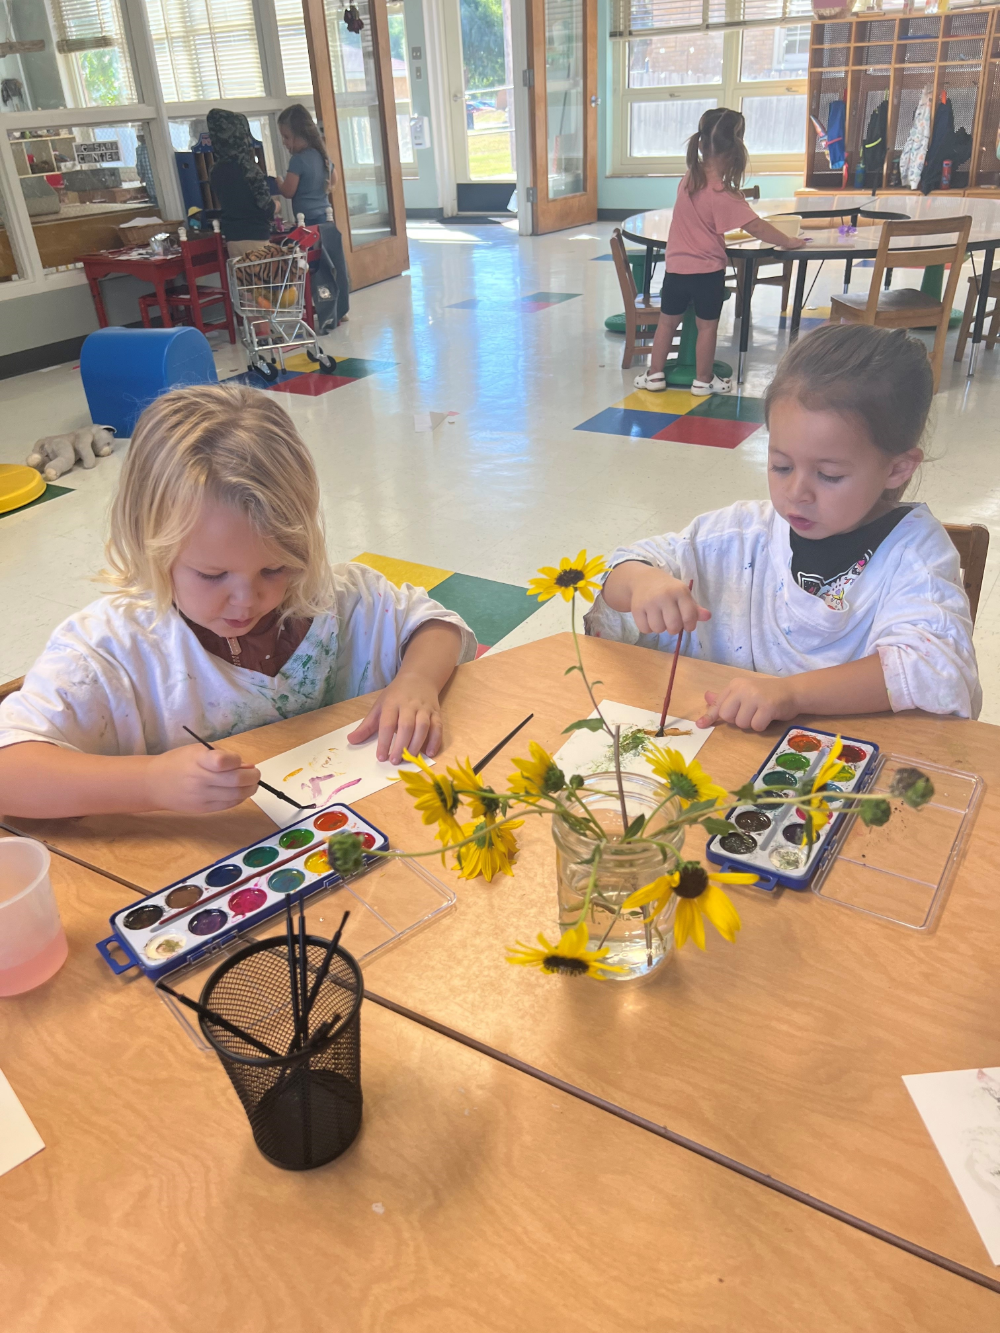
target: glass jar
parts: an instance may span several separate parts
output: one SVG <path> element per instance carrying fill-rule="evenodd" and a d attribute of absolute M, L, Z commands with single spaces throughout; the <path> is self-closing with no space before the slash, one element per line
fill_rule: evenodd
<path fill-rule="evenodd" d="M 607 973 L 608 979 L 627 980 L 646 975 L 663 962 L 673 947 L 672 925 L 676 902 L 674 895 L 655 917 L 650 907 L 621 911 L 621 905 L 633 892 L 676 870 L 684 840 L 683 828 L 660 840 L 673 849 L 665 861 L 659 849 L 643 843 L 621 843 L 622 823 L 617 778 L 613 772 L 588 776 L 582 799 L 610 836 L 603 849 L 588 903 L 588 888 L 593 868 L 590 860 L 599 841 L 577 832 L 557 817 L 551 821 L 556 847 L 560 930 L 576 925 L 583 913 L 588 928 L 590 949 L 606 947 L 610 950 L 603 962 L 624 968 L 623 972 Z M 675 796 L 662 805 L 667 789 L 655 779 L 626 772 L 621 777 L 629 823 L 642 813 L 649 819 L 660 806 L 652 825 L 653 831 L 680 815 L 680 804 Z"/>

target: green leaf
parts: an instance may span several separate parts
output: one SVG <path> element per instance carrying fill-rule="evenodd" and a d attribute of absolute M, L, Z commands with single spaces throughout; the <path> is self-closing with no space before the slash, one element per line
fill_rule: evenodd
<path fill-rule="evenodd" d="M 750 803 L 754 802 L 756 798 L 756 793 L 752 781 L 745 784 L 734 793 L 735 800 L 739 803 Z"/>
<path fill-rule="evenodd" d="M 707 810 L 711 810 L 716 808 L 716 801 L 711 798 L 706 800 L 692 802 L 686 807 L 685 814 L 689 816 L 693 814 L 697 814 Z"/>
<path fill-rule="evenodd" d="M 637 837 L 644 827 L 646 818 L 645 814 L 640 814 L 630 823 L 624 834 L 623 841 L 628 841 Z"/>
<path fill-rule="evenodd" d="M 596 732 L 604 729 L 604 724 L 600 718 L 587 718 L 576 721 L 565 728 L 563 734 L 583 729 L 593 732 Z"/>
<path fill-rule="evenodd" d="M 709 817 L 702 821 L 702 825 L 711 836 L 721 836 L 738 831 L 737 827 L 729 821 L 724 819 Z"/>
<path fill-rule="evenodd" d="M 580 671 L 582 674 L 582 668 L 577 665 L 572 665 L 565 670 L 564 675 L 568 675 L 574 672 Z"/>

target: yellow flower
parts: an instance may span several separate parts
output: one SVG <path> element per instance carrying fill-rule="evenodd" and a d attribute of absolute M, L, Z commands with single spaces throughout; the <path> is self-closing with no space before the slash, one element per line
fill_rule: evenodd
<path fill-rule="evenodd" d="M 513 830 L 522 826 L 522 819 L 496 826 L 492 815 L 487 815 L 484 821 L 463 824 L 462 831 L 464 838 L 475 837 L 475 841 L 457 850 L 455 854 L 460 864 L 459 878 L 470 880 L 481 875 L 489 883 L 496 874 L 512 875 L 511 863 L 515 860 L 518 849 Z"/>
<path fill-rule="evenodd" d="M 588 950 L 588 932 L 586 924 L 582 921 L 563 932 L 557 945 L 553 946 L 542 934 L 537 935 L 541 948 L 525 945 L 518 940 L 513 947 L 508 946 L 508 962 L 512 964 L 537 967 L 549 974 L 561 974 L 571 976 L 591 976 L 602 980 L 609 973 L 626 971 L 624 967 L 606 964 L 601 961 L 609 951 L 607 947 L 596 950 Z"/>
<path fill-rule="evenodd" d="M 839 757 L 842 747 L 841 737 L 837 736 L 826 759 L 820 767 L 813 780 L 811 790 L 814 795 L 802 802 L 801 811 L 811 823 L 811 834 L 813 835 L 824 827 L 830 817 L 830 808 L 826 801 L 817 795 L 830 781 L 843 780 L 853 777 L 853 771 L 847 768 L 840 762 Z"/>
<path fill-rule="evenodd" d="M 559 593 L 568 603 L 577 592 L 588 602 L 593 602 L 595 594 L 600 591 L 600 584 L 594 580 L 605 571 L 604 556 L 595 557 L 588 561 L 586 551 L 582 549 L 574 561 L 565 556 L 561 561 L 558 569 L 551 567 L 541 567 L 538 572 L 542 577 L 533 578 L 529 583 L 528 595 L 537 596 L 542 603 Z"/>
<path fill-rule="evenodd" d="M 535 742 L 531 742 L 529 747 L 531 756 L 529 760 L 515 758 L 513 762 L 518 771 L 508 777 L 512 792 L 527 798 L 537 797 L 558 792 L 565 787 L 565 778 L 552 756 Z"/>
<path fill-rule="evenodd" d="M 442 774 L 434 774 L 425 761 L 403 750 L 403 760 L 417 765 L 421 772 L 417 773 L 401 770 L 399 775 L 406 787 L 409 795 L 414 798 L 415 808 L 421 813 L 423 824 L 439 824 L 437 838 L 444 843 L 460 841 L 462 836 L 461 827 L 454 816 L 459 804 L 459 799 L 449 778 Z"/>
<path fill-rule="evenodd" d="M 725 801 L 728 795 L 725 789 L 717 784 L 706 774 L 697 760 L 686 763 L 680 752 L 670 748 L 663 749 L 655 745 L 648 745 L 642 754 L 655 773 L 679 799 L 683 810 L 694 801 L 714 799 L 717 804 Z"/>
<path fill-rule="evenodd" d="M 741 925 L 739 916 L 723 889 L 721 884 L 752 884 L 757 882 L 757 875 L 746 872 L 723 873 L 705 870 L 698 862 L 684 862 L 677 872 L 661 877 L 630 895 L 623 904 L 623 912 L 651 905 L 650 918 L 655 918 L 668 905 L 672 894 L 677 894 L 678 902 L 674 920 L 675 945 L 679 949 L 691 937 L 701 950 L 706 946 L 702 915 L 707 916 L 722 936 L 732 943 Z"/>
<path fill-rule="evenodd" d="M 455 768 L 448 767 L 447 772 L 455 788 L 459 788 L 465 793 L 477 793 L 485 790 L 484 784 L 472 768 L 471 762 L 468 758 L 463 762 L 458 762 Z M 466 794 L 459 798 L 468 804 L 474 817 L 481 818 L 488 813 L 493 814 L 497 807 L 497 801 L 491 801 L 489 808 L 482 798 L 475 794 L 471 795 Z"/>

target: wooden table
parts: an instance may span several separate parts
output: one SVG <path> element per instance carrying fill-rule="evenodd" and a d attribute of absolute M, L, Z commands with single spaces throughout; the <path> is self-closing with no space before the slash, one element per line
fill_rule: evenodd
<path fill-rule="evenodd" d="M 969 215 L 973 221 L 966 252 L 981 253 L 980 291 L 972 334 L 968 376 L 973 376 L 983 329 L 996 249 L 1000 246 L 1000 200 L 981 198 L 897 195 L 848 195 L 812 196 L 754 201 L 754 208 L 762 217 L 799 216 L 812 241 L 806 248 L 786 252 L 761 241 L 744 241 L 725 246 L 728 260 L 745 264 L 742 309 L 736 313 L 740 323 L 738 382 L 742 382 L 749 337 L 749 317 L 754 275 L 758 263 L 773 263 L 779 259 L 791 259 L 798 263 L 789 338 L 793 342 L 798 334 L 809 262 L 829 260 L 845 262 L 845 292 L 849 283 L 852 263 L 876 256 L 882 222 L 897 219 L 941 219 Z M 630 217 L 621 223 L 624 238 L 647 247 L 645 293 L 648 297 L 653 252 L 665 248 L 673 209 L 659 209 Z M 892 248 L 920 249 L 942 244 L 940 237 L 897 238 Z M 859 226 L 855 236 L 842 236 L 830 229 L 830 220 L 839 220 Z"/>
<path fill-rule="evenodd" d="M 184 262 L 181 254 L 165 256 L 135 256 L 132 248 L 80 255 L 77 262 L 82 263 L 90 288 L 100 328 L 108 327 L 108 322 L 100 285 L 101 278 L 117 274 L 127 274 L 152 284 L 155 289 L 164 327 L 173 327 L 166 294 L 168 280 L 184 276 Z"/>
<path fill-rule="evenodd" d="M 310 1173 L 274 1169 L 255 1151 L 243 1112 L 215 1057 L 198 1052 L 142 979 L 124 984 L 99 965 L 91 943 L 103 920 L 129 896 L 116 883 L 54 857 L 52 875 L 70 945 L 69 961 L 50 983 L 0 1006 L 2 1066 L 48 1146 L 0 1179 L 0 1275 L 4 1333 L 103 1333 L 106 1329 L 199 1333 L 205 1329 L 266 1333 L 329 1327 L 349 1333 L 424 1333 L 550 1329 L 602 1333 L 662 1330 L 857 1333 L 859 1308 L 878 1333 L 949 1333 L 955 1327 L 986 1329 L 998 1306 L 993 1293 L 800 1207 L 370 1004 L 362 1012 L 365 1115 L 361 1136 L 340 1160 Z"/>
<path fill-rule="evenodd" d="M 902 1074 L 1000 1063 L 996 978 L 997 926 L 990 891 L 997 837 L 997 731 L 983 724 L 911 714 L 842 720 L 844 730 L 900 751 L 982 774 L 989 786 L 968 853 L 935 934 L 917 936 L 805 894 L 771 898 L 746 889 L 737 896 L 745 927 L 735 947 L 713 936 L 704 956 L 688 949 L 643 985 L 581 984 L 508 967 L 503 944 L 555 926 L 553 855 L 547 827 L 526 825 L 521 862 L 514 880 L 457 884 L 460 908 L 416 941 L 367 968 L 371 989 L 770 1175 L 961 1264 L 995 1276 L 981 1243 L 900 1079 Z M 581 687 L 563 675 L 572 641 L 564 634 L 461 667 L 444 699 L 449 754 L 479 756 L 532 707 L 531 736 L 555 750 L 565 724 L 587 711 Z M 19 826 L 149 890 L 267 832 L 270 822 L 248 802 L 237 810 L 213 817 L 156 816 L 17 822 Z M 664 676 L 663 655 L 598 640 L 586 640 L 584 654 L 606 697 L 653 707 L 659 702 Z M 227 741 L 250 759 L 264 758 L 365 714 L 365 701 L 356 700 Z M 736 786 L 754 771 L 782 728 L 775 725 L 766 737 L 718 728 L 699 756 L 716 779 Z M 430 839 L 398 786 L 358 804 L 400 847 L 427 847 Z M 683 658 L 674 690 L 678 712 L 694 716 L 703 691 L 739 673 Z M 499 783 L 510 769 L 507 756 L 527 749 L 520 736 L 487 772 Z"/>

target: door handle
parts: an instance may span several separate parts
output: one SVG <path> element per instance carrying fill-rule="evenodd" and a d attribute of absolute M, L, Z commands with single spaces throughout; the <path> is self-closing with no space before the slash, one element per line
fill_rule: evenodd
<path fill-rule="evenodd" d="M 590 103 L 591 107 L 597 107 L 600 103 L 600 98 L 596 95 L 591 95 L 590 99 Z"/>
<path fill-rule="evenodd" d="M 459 103 L 461 100 L 461 95 L 457 92 L 452 92 L 452 99 L 454 103 Z"/>

